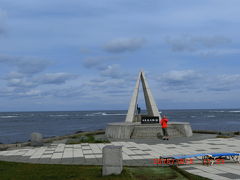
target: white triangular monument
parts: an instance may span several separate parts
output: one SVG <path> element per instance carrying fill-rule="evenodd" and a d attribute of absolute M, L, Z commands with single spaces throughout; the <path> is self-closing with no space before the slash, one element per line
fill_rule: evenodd
<path fill-rule="evenodd" d="M 135 88 L 134 89 L 133 96 L 132 96 L 128 110 L 127 116 L 126 117 L 125 122 L 136 122 L 137 120 L 137 103 L 139 90 L 140 82 L 141 80 L 144 96 L 146 105 L 147 115 L 150 116 L 158 116 L 161 120 L 161 117 L 158 108 L 150 90 L 149 86 L 146 79 L 145 75 L 143 71 L 139 71 L 141 72 L 139 73 Z"/>

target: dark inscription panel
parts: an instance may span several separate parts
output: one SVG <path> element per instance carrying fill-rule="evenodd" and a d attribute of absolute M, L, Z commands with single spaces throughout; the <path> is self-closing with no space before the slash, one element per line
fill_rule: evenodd
<path fill-rule="evenodd" d="M 142 116 L 141 119 L 141 124 L 150 124 L 159 123 L 159 117 L 157 116 Z"/>

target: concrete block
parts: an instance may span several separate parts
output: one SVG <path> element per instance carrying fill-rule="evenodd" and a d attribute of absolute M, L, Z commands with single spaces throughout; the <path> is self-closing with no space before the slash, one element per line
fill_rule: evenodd
<path fill-rule="evenodd" d="M 85 160 L 85 158 L 83 157 L 74 157 L 73 160 L 73 164 L 84 164 Z"/>
<path fill-rule="evenodd" d="M 128 123 L 124 122 L 126 123 L 109 123 L 106 128 L 105 134 L 107 138 L 120 139 L 130 139 L 134 128 L 134 124 L 132 123 Z"/>
<path fill-rule="evenodd" d="M 112 139 L 139 139 L 147 138 L 145 139 L 161 138 L 162 134 L 162 129 L 161 125 L 157 124 L 141 124 L 137 122 L 133 123 L 129 123 L 125 122 L 126 123 L 109 123 L 106 128 L 105 134 L 107 138 Z M 168 125 L 168 133 L 170 137 L 191 137 L 192 135 L 192 130 L 191 125 L 187 122 L 169 122 Z"/>
<path fill-rule="evenodd" d="M 191 125 L 187 122 L 173 122 L 175 123 L 171 123 L 172 127 L 173 127 L 177 130 L 183 135 L 181 136 L 190 137 L 193 135 Z"/>
<path fill-rule="evenodd" d="M 34 146 L 42 146 L 43 145 L 42 134 L 34 132 L 34 133 L 31 134 L 31 145 Z"/>
<path fill-rule="evenodd" d="M 73 164 L 73 158 L 62 158 L 61 160 L 61 164 Z"/>
<path fill-rule="evenodd" d="M 103 149 L 103 161 L 102 174 L 103 176 L 107 175 L 116 174 L 120 174 L 122 172 L 123 166 L 122 150 L 122 146 L 116 146 L 108 145 L 110 146 L 105 146 Z"/>

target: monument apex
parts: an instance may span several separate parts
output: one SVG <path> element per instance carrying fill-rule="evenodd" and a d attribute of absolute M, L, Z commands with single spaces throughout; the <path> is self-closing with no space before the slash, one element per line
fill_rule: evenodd
<path fill-rule="evenodd" d="M 128 112 L 126 117 L 125 122 L 138 122 L 139 120 L 137 112 L 137 102 L 139 90 L 140 82 L 141 82 L 143 90 L 145 102 L 146 104 L 147 116 L 153 116 L 161 118 L 157 105 L 154 99 L 152 94 L 145 76 L 145 73 L 142 71 L 140 71 L 137 79 L 133 94 L 129 105 Z"/>

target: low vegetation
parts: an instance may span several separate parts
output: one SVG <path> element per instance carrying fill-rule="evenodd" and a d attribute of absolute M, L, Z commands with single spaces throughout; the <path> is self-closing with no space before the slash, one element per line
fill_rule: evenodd
<path fill-rule="evenodd" d="M 111 142 L 105 139 L 97 139 L 92 135 L 87 135 L 85 136 L 74 137 L 72 138 L 67 140 L 66 144 L 73 144 L 88 143 L 109 143 Z"/>
<path fill-rule="evenodd" d="M 204 130 L 193 130 L 193 133 L 206 134 L 218 134 L 219 132 L 218 131 Z"/>
<path fill-rule="evenodd" d="M 216 138 L 231 138 L 235 136 L 232 135 L 217 135 Z"/>
<path fill-rule="evenodd" d="M 170 167 L 124 167 L 123 172 L 119 175 L 101 176 L 101 166 L 92 166 L 70 165 L 64 165 L 42 164 L 30 164 L 26 163 L 4 162 L 0 161 L 0 179 L 3 180 L 99 180 L 145 180 L 154 180 L 183 179 L 181 180 L 190 179 L 201 179 L 199 180 L 205 179 L 198 176 L 192 175 L 182 170 L 174 169 Z"/>

